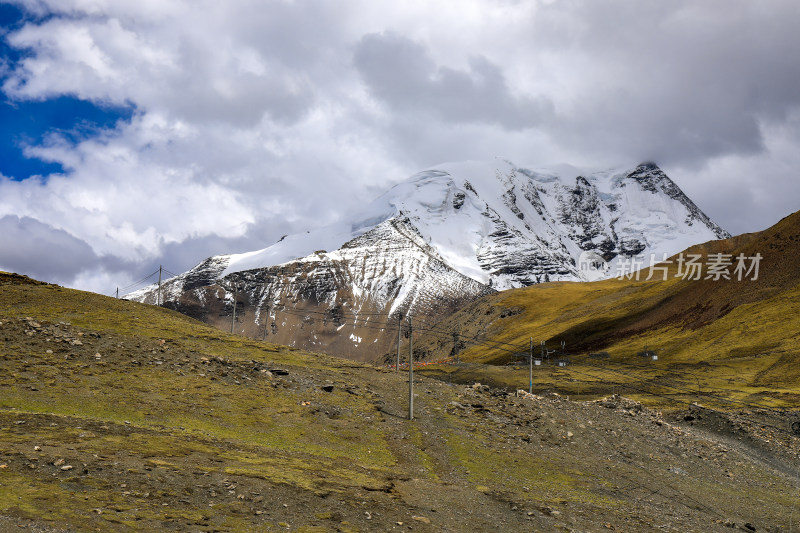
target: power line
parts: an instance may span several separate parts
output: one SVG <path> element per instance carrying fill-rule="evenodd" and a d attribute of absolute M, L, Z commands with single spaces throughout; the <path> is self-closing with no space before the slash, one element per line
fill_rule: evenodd
<path fill-rule="evenodd" d="M 767 405 L 722 397 L 709 392 L 702 393 L 703 397 L 712 398 L 727 403 L 733 403 L 754 409 L 765 409 L 775 411 L 776 409 Z M 611 364 L 621 365 L 641 370 L 654 370 L 653 366 L 644 366 L 622 361 L 606 361 L 606 363 Z M 696 395 L 699 392 L 672 385 L 663 384 L 663 386 L 684 392 L 684 393 Z M 639 379 L 641 376 L 633 376 L 620 370 L 615 370 L 607 369 L 610 371 L 615 372 Z M 687 378 L 686 370 L 683 372 L 676 372 L 682 377 Z M 653 379 L 670 379 L 669 376 L 657 376 Z M 495 347 L 495 349 L 503 349 L 490 344 L 492 340 L 483 345 Z M 591 363 L 586 358 L 586 365 L 598 367 Z M 733 392 L 738 392 L 743 394 L 745 392 L 734 389 L 729 389 Z M 574 357 L 582 357 L 580 356 L 571 356 Z"/>
<path fill-rule="evenodd" d="M 517 350 L 511 350 L 503 346 L 496 345 L 493 341 L 483 341 L 468 337 L 462 337 L 467 344 L 475 346 L 487 347 L 507 352 L 511 354 L 517 354 L 523 347 L 508 344 L 514 346 Z M 312 310 L 286 309 L 276 310 L 274 314 L 283 313 L 301 317 L 311 315 L 323 316 L 329 319 L 335 319 L 336 317 L 327 312 L 316 311 Z M 452 339 L 452 332 L 445 332 L 440 330 L 418 326 L 415 326 L 414 330 L 422 330 L 423 333 L 441 339 Z M 389 329 L 388 323 L 384 327 L 365 323 L 358 326 L 359 328 L 383 331 Z M 389 318 L 390 315 L 382 314 L 383 317 Z M 379 314 L 375 313 L 373 316 Z"/>
<path fill-rule="evenodd" d="M 358 313 L 350 309 L 343 309 L 339 308 L 334 311 L 305 310 L 285 308 L 280 310 L 273 308 L 274 314 L 283 313 L 302 317 L 310 315 L 320 316 L 335 321 L 340 318 L 346 319 L 349 317 L 356 324 L 361 317 L 380 317 L 388 319 L 398 314 L 396 313 L 364 312 Z M 474 346 L 493 349 L 516 355 L 525 350 L 524 346 L 509 343 L 501 341 L 494 341 L 461 335 L 458 337 L 467 344 Z M 423 323 L 415 326 L 414 330 L 441 340 L 448 340 L 452 338 L 453 330 L 446 330 L 438 326 Z M 704 397 L 714 399 L 724 403 L 736 404 L 753 409 L 765 409 L 774 411 L 774 409 L 762 404 L 756 404 L 739 400 L 726 398 L 710 393 L 702 393 Z M 619 370 L 600 367 L 585 360 L 586 365 L 601 371 L 616 373 L 630 378 L 639 379 L 641 377 Z M 675 385 L 662 382 L 658 385 L 689 395 L 695 395 L 699 392 Z M 635 387 L 630 384 L 618 384 L 642 393 L 664 398 L 676 402 L 674 398 Z M 357 327 L 379 331 L 385 331 L 390 329 L 388 322 L 385 326 L 368 324 L 366 320 Z M 614 360 L 611 364 L 617 364 L 639 369 L 653 368 Z M 157 270 L 140 280 L 122 289 L 126 290 L 141 283 L 158 274 Z M 671 379 L 667 376 L 655 376 L 654 380 Z M 583 374 L 571 367 L 570 371 Z M 163 269 L 166 273 L 175 274 L 170 271 Z M 771 426 L 775 429 L 785 431 L 775 426 Z M 733 389 L 732 392 L 742 392 Z M 506 346 L 514 348 L 509 350 Z M 590 377 L 597 377 L 585 374 Z"/>
<path fill-rule="evenodd" d="M 664 399 L 674 403 L 685 404 L 691 406 L 693 402 L 675 398 L 675 394 L 669 395 L 638 387 L 628 383 L 610 381 L 617 386 L 623 387 L 643 394 Z M 753 409 L 765 409 L 773 412 L 777 411 L 770 407 L 722 397 L 708 393 L 703 393 L 704 397 L 712 398 L 725 403 L 732 404 L 736 404 Z M 795 437 L 794 433 L 788 430 L 767 422 L 758 421 L 740 414 L 737 414 L 740 418 L 753 424 L 763 427 L 767 427 L 784 434 Z M 602 373 L 611 373 L 623 375 L 630 378 L 639 379 L 641 377 L 623 371 L 603 367 L 584 361 L 584 364 Z M 696 396 L 697 391 L 663 383 L 655 383 L 660 386 L 677 391 L 683 396 L 687 395 Z M 568 367 L 562 367 L 568 372 L 576 373 L 590 378 L 599 379 L 608 382 L 606 378 L 599 376 L 582 372 L 572 366 Z M 743 392 L 734 389 L 730 392 Z M 657 376 L 656 379 L 663 377 Z"/>
<path fill-rule="evenodd" d="M 148 283 L 149 280 L 159 274 L 159 269 L 156 269 L 155 271 L 135 282 L 123 287 L 120 287 L 111 293 L 110 296 L 113 296 L 117 291 L 125 293 L 133 292 L 132 288 L 133 289 L 137 288 L 141 286 L 148 286 L 154 283 Z M 160 270 L 165 273 L 166 273 L 172 277 L 168 279 L 180 276 L 166 269 L 166 268 L 161 267 Z"/>
<path fill-rule="evenodd" d="M 120 289 L 124 291 L 141 284 L 148 280 L 152 277 L 158 274 L 158 270 L 155 270 L 154 272 L 146 276 L 140 280 Z"/>
<path fill-rule="evenodd" d="M 393 313 L 366 312 L 357 314 L 355 311 L 339 309 L 333 311 L 306 310 L 285 308 L 280 310 L 273 308 L 274 314 L 283 313 L 298 316 L 316 315 L 333 320 L 340 318 L 349 318 L 355 322 L 362 316 L 377 316 L 388 319 L 397 314 Z M 516 355 L 524 350 L 524 346 L 498 341 L 494 341 L 461 335 L 458 337 L 469 345 L 493 349 Z M 452 338 L 452 331 L 448 331 L 436 326 L 427 325 L 424 323 L 415 325 L 415 330 L 439 339 L 448 340 Z M 739 405 L 754 409 L 768 409 L 773 410 L 769 406 L 726 398 L 710 393 L 703 393 L 703 397 L 712 398 L 725 403 Z M 388 323 L 384 326 L 369 324 L 365 322 L 357 327 L 384 332 L 390 328 Z M 671 384 L 661 383 L 662 386 L 687 394 L 694 395 L 698 392 Z M 653 368 L 619 361 L 613 361 L 609 363 L 628 366 L 639 369 Z M 620 370 L 604 369 L 604 370 L 639 379 L 641 377 Z M 655 376 L 657 380 L 670 379 L 665 376 Z M 587 362 L 584 364 L 600 369 L 597 365 L 592 364 Z M 147 277 L 155 275 L 157 271 Z M 741 392 L 734 389 L 732 392 Z M 505 346 L 511 346 L 513 350 Z"/>
<path fill-rule="evenodd" d="M 471 337 L 460 335 L 458 337 L 475 346 L 479 346 L 488 347 L 514 354 L 524 349 L 524 346 L 516 345 L 510 343 L 482 340 L 477 337 Z M 334 320 L 338 318 L 336 314 L 344 314 L 348 312 L 352 314 L 349 318 L 355 322 L 360 318 L 352 311 L 346 311 L 343 313 L 339 310 L 334 312 L 328 311 L 308 310 L 292 309 L 286 308 L 279 310 L 273 308 L 275 313 L 285 313 L 297 316 L 311 315 L 322 316 L 326 318 Z M 453 332 L 441 329 L 441 328 L 422 325 L 416 325 L 414 329 L 425 333 L 437 338 L 444 339 L 451 339 Z M 365 323 L 357 326 L 361 328 L 376 330 L 384 330 L 388 329 L 388 319 L 397 315 L 385 313 L 363 313 L 363 315 L 374 316 L 379 316 L 387 319 L 387 327 L 375 326 Z M 514 350 L 504 347 L 511 346 Z M 340 318 L 348 318 L 345 315 Z"/>

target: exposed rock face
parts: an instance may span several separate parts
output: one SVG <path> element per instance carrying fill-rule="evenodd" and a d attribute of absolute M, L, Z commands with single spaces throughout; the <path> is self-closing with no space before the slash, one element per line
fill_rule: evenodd
<path fill-rule="evenodd" d="M 240 334 L 307 349 L 331 353 L 355 359 L 377 361 L 391 356 L 397 341 L 398 318 L 411 310 L 416 320 L 429 322 L 437 315 L 448 314 L 463 304 L 495 291 L 485 285 L 463 275 L 446 265 L 436 251 L 427 244 L 406 219 L 397 218 L 385 221 L 330 253 L 321 250 L 299 260 L 280 265 L 231 273 L 221 279 L 213 278 L 227 265 L 224 257 L 211 258 L 189 272 L 168 281 L 162 286 L 162 298 L 167 306 L 225 329 L 232 325 L 234 293 L 237 303 L 235 331 Z M 150 289 L 139 298 L 144 302 L 155 303 L 156 294 Z"/>
<path fill-rule="evenodd" d="M 492 292 L 546 281 L 587 279 L 578 262 L 582 252 L 594 252 L 609 262 L 608 275 L 614 275 L 619 261 L 641 254 L 647 267 L 650 254 L 672 254 L 697 243 L 729 236 L 701 212 L 655 164 L 647 163 L 628 169 L 583 174 L 573 168 L 529 170 L 498 160 L 443 165 L 417 174 L 390 190 L 360 212 L 326 228 L 286 237 L 271 247 L 250 253 L 212 257 L 161 287 L 164 304 L 227 329 L 231 323 L 236 284 L 237 332 L 295 346 L 365 360 L 389 359 L 397 338 L 397 316 L 411 313 L 417 320 L 428 323 L 467 302 Z M 151 287 L 127 297 L 155 304 L 156 291 Z"/>

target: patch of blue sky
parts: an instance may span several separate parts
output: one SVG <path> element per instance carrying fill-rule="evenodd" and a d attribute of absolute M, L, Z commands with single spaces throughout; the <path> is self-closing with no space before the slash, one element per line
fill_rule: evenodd
<path fill-rule="evenodd" d="M 76 144 L 97 135 L 104 130 L 115 127 L 119 120 L 130 121 L 136 106 L 111 106 L 92 102 L 69 95 L 61 95 L 44 100 L 26 101 L 13 100 L 0 93 L 0 175 L 16 180 L 24 180 L 34 176 L 45 176 L 55 173 L 63 173 L 64 169 L 59 163 L 26 156 L 25 147 L 41 145 L 49 135 L 56 134 L 63 139 Z M 26 21 L 26 14 L 16 6 L 0 2 L 0 83 L 27 53 L 9 46 L 5 38 L 7 33 L 21 26 Z"/>

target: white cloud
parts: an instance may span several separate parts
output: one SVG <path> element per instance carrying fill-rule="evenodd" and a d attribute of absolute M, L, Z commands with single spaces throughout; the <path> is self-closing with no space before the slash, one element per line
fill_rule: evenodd
<path fill-rule="evenodd" d="M 151 115 L 135 117 L 131 124 L 121 124 L 117 130 L 98 139 L 86 140 L 74 146 L 66 142 L 51 141 L 47 146 L 28 149 L 32 153 L 49 160 L 62 161 L 72 170 L 68 175 L 51 176 L 46 180 L 0 181 L 0 212 L 14 212 L 47 221 L 90 242 L 98 254 L 113 254 L 129 260 L 154 257 L 163 243 L 179 241 L 191 236 L 214 234 L 238 238 L 255 220 L 252 207 L 242 192 L 222 185 L 213 180 L 201 180 L 192 167 L 169 163 L 157 138 L 165 135 L 177 158 L 181 151 L 196 149 L 192 132 L 178 131 Z"/>
<path fill-rule="evenodd" d="M 797 26 L 799 16 L 792 2 L 735 2 L 526 2 L 483 0 L 385 2 L 154 0 L 30 0 L 21 2 L 31 13 L 53 16 L 31 21 L 7 36 L 8 43 L 29 53 L 5 70 L 2 88 L 7 96 L 25 101 L 70 94 L 100 104 L 135 106 L 133 119 L 77 144 L 55 133 L 27 154 L 62 163 L 67 174 L 17 182 L 0 178 L 0 215 L 28 217 L 88 244 L 105 265 L 74 274 L 72 284 L 94 288 L 119 274 L 121 284 L 141 276 L 160 257 L 169 259 L 173 270 L 184 269 L 208 255 L 264 247 L 284 234 L 327 222 L 424 166 L 447 160 L 501 156 L 533 166 L 561 161 L 592 166 L 647 159 L 659 160 L 703 209 L 733 231 L 757 230 L 773 218 L 775 209 L 790 210 L 797 131 L 791 119 L 800 102 Z M 114 275 L 108 258 L 121 260 Z M 726 178 L 726 195 L 715 192 Z M 769 177 L 755 177 L 766 167 Z"/>

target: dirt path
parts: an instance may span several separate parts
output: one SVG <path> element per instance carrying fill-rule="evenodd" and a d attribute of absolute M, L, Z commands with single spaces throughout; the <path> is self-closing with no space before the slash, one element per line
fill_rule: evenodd
<path fill-rule="evenodd" d="M 402 502 L 420 516 L 431 521 L 437 531 L 462 531 L 466 519 L 472 531 L 520 530 L 546 530 L 554 526 L 534 511 L 525 512 L 511 502 L 498 498 L 468 479 L 468 471 L 454 457 L 446 435 L 454 429 L 445 421 L 444 407 L 456 393 L 456 388 L 428 378 L 415 378 L 415 419 L 408 421 L 408 383 L 407 374 L 398 379 L 394 375 L 372 383 L 379 386 L 385 398 L 391 399 L 382 410 L 385 424 L 391 429 L 388 433 L 388 444 L 397 461 L 396 470 L 402 474 L 392 480 L 392 490 Z"/>

